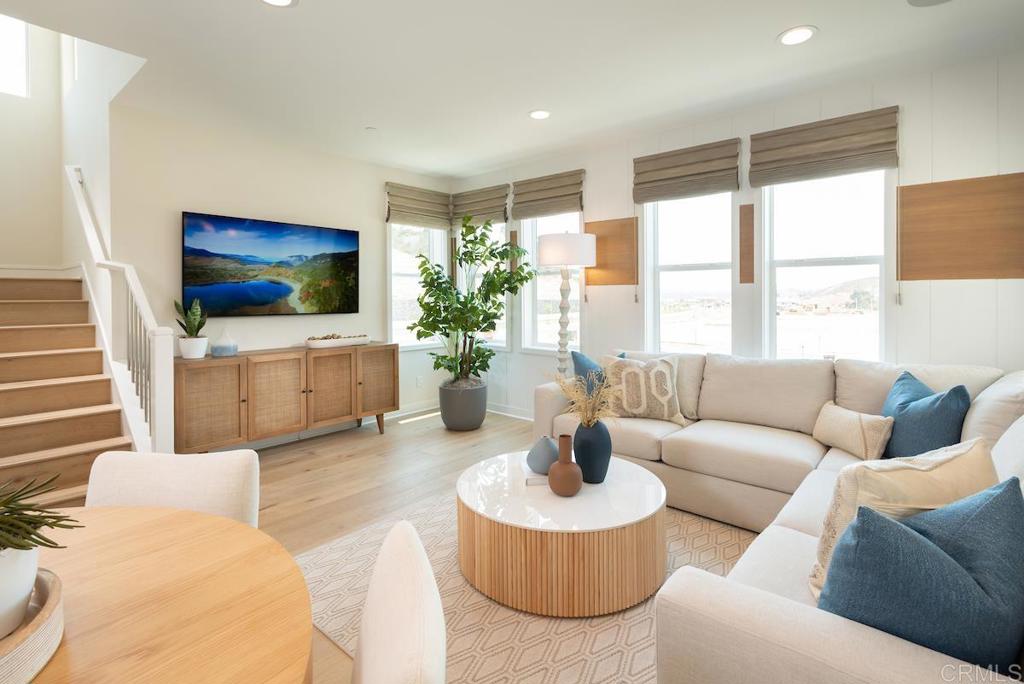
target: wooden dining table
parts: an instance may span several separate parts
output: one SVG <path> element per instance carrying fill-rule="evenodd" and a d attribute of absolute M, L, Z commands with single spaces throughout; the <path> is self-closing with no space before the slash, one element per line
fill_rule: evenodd
<path fill-rule="evenodd" d="M 280 544 L 261 531 L 224 517 L 174 509 L 139 507 L 101 507 L 62 509 L 85 527 L 53 531 L 52 537 L 67 548 L 42 550 L 39 565 L 56 573 L 62 581 L 65 628 L 62 644 L 34 682 L 129 683 L 270 682 L 288 684 L 309 681 L 312 632 L 310 600 L 304 579 L 294 560 Z"/>

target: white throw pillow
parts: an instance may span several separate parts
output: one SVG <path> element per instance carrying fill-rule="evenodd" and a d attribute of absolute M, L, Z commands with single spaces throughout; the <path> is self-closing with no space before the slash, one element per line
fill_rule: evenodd
<path fill-rule="evenodd" d="M 892 432 L 894 418 L 861 413 L 841 407 L 830 401 L 823 406 L 814 427 L 813 434 L 814 439 L 829 446 L 841 449 L 863 460 L 873 460 L 881 458 Z"/>
<path fill-rule="evenodd" d="M 846 466 L 840 471 L 835 484 L 832 500 L 818 545 L 817 560 L 810 573 L 810 588 L 815 597 L 820 596 L 835 545 L 842 534 L 855 517 L 859 507 L 865 506 L 897 520 L 944 506 L 981 491 L 999 482 L 990 451 L 984 440 L 977 439 L 935 450 L 915 457 L 867 461 Z"/>
<path fill-rule="evenodd" d="M 617 417 L 660 419 L 685 426 L 690 423 L 681 413 L 677 392 L 677 363 L 675 358 L 667 357 L 644 361 L 605 357 L 605 374 L 611 389 L 611 407 Z"/>

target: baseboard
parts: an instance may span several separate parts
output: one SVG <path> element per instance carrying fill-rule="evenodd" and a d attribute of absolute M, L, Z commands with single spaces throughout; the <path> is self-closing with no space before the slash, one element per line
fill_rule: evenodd
<path fill-rule="evenodd" d="M 522 408 L 499 404 L 488 404 L 488 411 L 497 414 L 516 419 L 532 422 L 533 418 L 532 414 Z"/>

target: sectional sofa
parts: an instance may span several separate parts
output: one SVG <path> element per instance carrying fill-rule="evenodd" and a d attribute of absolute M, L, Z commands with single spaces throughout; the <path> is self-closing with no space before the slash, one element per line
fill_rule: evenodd
<path fill-rule="evenodd" d="M 676 387 L 686 425 L 646 419 L 622 418 L 607 421 L 615 454 L 651 470 L 665 483 L 669 505 L 761 533 L 725 579 L 690 567 L 677 571 L 662 588 L 657 599 L 659 682 L 782 682 L 899 682 L 1000 681 L 999 677 L 961 679 L 956 668 L 974 669 L 949 657 L 817 609 L 807 582 L 838 471 L 860 459 L 839 449 L 826 447 L 811 436 L 820 409 L 828 400 L 855 411 L 879 414 L 892 382 L 907 369 L 937 392 L 963 383 L 973 399 L 963 427 L 963 439 L 984 438 L 999 456 L 998 469 L 1002 477 L 1024 474 L 1024 371 L 1007 374 L 998 369 L 978 366 L 897 365 L 849 360 L 760 360 L 721 355 L 678 354 Z M 577 420 L 563 412 L 567 404 L 554 383 L 535 389 L 535 436 L 573 434 Z M 665 355 L 625 352 L 627 358 L 647 359 Z"/>

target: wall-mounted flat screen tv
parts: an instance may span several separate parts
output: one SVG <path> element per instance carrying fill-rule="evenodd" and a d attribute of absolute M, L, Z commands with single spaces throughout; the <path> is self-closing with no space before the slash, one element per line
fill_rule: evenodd
<path fill-rule="evenodd" d="M 355 231 L 187 212 L 183 212 L 182 301 L 186 309 L 194 299 L 199 299 L 210 317 L 237 316 L 358 313 L 358 265 L 359 233 Z"/>

